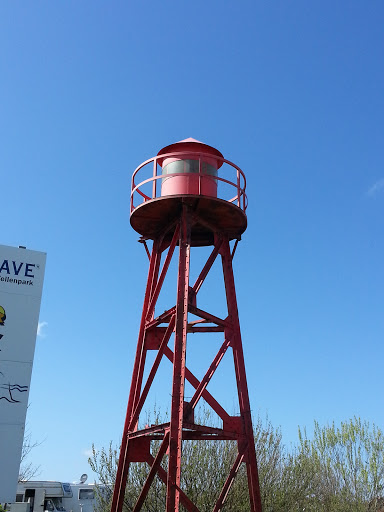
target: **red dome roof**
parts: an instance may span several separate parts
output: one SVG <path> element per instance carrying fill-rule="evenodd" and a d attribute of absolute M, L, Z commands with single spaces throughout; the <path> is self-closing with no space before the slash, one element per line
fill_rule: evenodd
<path fill-rule="evenodd" d="M 190 137 L 167 146 L 163 148 L 158 152 L 158 156 L 169 153 L 176 152 L 185 152 L 189 154 L 194 153 L 198 153 L 202 152 L 214 156 L 221 158 L 224 158 L 221 152 L 214 148 L 195 139 Z M 220 168 L 222 164 L 222 161 L 218 161 L 218 168 Z M 162 159 L 157 160 L 161 166 L 162 164 Z"/>

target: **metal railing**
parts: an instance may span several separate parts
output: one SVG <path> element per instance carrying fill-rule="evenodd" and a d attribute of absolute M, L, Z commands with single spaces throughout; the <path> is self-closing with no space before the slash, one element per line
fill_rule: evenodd
<path fill-rule="evenodd" d="M 174 152 L 160 155 L 147 160 L 137 167 L 132 176 L 130 202 L 130 211 L 131 213 L 139 206 L 145 202 L 161 197 L 161 193 L 157 192 L 157 182 L 159 179 L 170 178 L 181 176 L 199 176 L 199 196 L 201 188 L 201 181 L 208 178 L 227 185 L 229 190 L 235 189 L 235 196 L 228 198 L 222 197 L 218 190 L 217 197 L 237 205 L 245 214 L 248 204 L 248 200 L 245 192 L 246 186 L 246 177 L 242 170 L 235 164 L 223 158 L 207 153 L 189 153 L 185 152 Z M 159 162 L 169 158 L 175 158 L 184 160 L 187 159 L 199 160 L 199 173 L 175 173 L 163 174 Z M 212 160 L 213 158 L 224 165 L 217 171 L 222 175 L 232 174 L 234 180 L 229 179 L 219 176 L 214 176 L 210 174 L 205 174 L 201 172 L 203 160 Z M 151 176 L 136 185 L 136 180 L 138 173 L 152 163 L 152 169 Z M 141 202 L 135 206 L 134 201 L 137 197 L 141 198 Z M 162 196 L 166 198 L 172 196 Z M 142 190 L 145 188 L 147 193 Z"/>

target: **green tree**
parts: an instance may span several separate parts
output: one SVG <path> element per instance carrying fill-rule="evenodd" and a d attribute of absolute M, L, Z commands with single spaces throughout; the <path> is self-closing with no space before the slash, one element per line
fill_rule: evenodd
<path fill-rule="evenodd" d="M 301 456 L 312 469 L 314 477 L 309 495 L 323 508 L 319 509 L 328 512 L 348 511 L 359 512 L 378 510 L 380 498 L 384 489 L 384 440 L 382 431 L 374 425 L 370 427 L 369 423 L 355 417 L 337 427 L 333 424 L 321 427 L 315 420 L 313 440 L 309 440 L 305 430 L 299 429 L 299 451 Z"/>
<path fill-rule="evenodd" d="M 211 441 L 184 441 L 183 446 L 182 462 L 183 468 L 181 486 L 189 498 L 194 502 L 201 512 L 211 512 L 213 504 L 217 499 L 223 485 L 237 454 L 237 448 L 235 442 Z M 292 485 L 282 486 L 283 481 L 288 479 L 293 480 L 293 476 L 287 466 L 291 461 L 282 443 L 281 431 L 274 428 L 268 418 L 264 421 L 259 418 L 254 424 L 260 483 L 264 510 L 273 512 L 294 510 L 299 491 L 305 496 L 306 488 Z M 115 479 L 118 454 L 118 450 L 111 445 L 106 449 L 94 450 L 90 462 L 92 470 L 99 475 L 100 488 L 107 486 L 108 492 L 100 491 L 99 512 L 106 512 L 110 507 L 112 483 Z M 228 512 L 249 512 L 248 488 L 245 467 L 242 466 L 229 493 L 223 511 Z M 148 472 L 148 465 L 135 463 L 130 465 L 129 477 L 125 494 L 124 508 L 125 512 L 131 511 Z M 146 512 L 165 510 L 165 485 L 156 478 L 142 510 Z M 196 423 L 213 424 L 209 412 L 205 410 L 201 414 L 200 419 L 196 419 Z M 158 450 L 158 442 L 152 442 L 151 448 L 153 456 Z M 275 507 L 278 500 L 280 503 L 279 508 Z M 165 469 L 166 463 L 165 457 L 163 463 Z"/>
<path fill-rule="evenodd" d="M 380 429 L 356 418 L 341 423 L 339 427 L 332 425 L 322 426 L 316 421 L 312 439 L 308 438 L 305 429 L 299 429 L 299 443 L 288 451 L 282 441 L 281 429 L 273 427 L 270 421 L 258 418 L 254 425 L 255 444 L 258 462 L 260 487 L 264 512 L 383 512 L 384 476 L 384 439 Z M 216 441 L 185 441 L 183 445 L 182 463 L 183 467 L 181 486 L 189 498 L 194 502 L 201 512 L 211 511 L 238 452 L 234 442 Z M 100 483 L 100 496 L 98 512 L 106 512 L 110 510 L 112 487 L 116 474 L 118 451 L 110 445 L 108 449 L 94 450 L 90 462 L 92 468 L 98 475 Z M 244 464 L 239 471 L 223 508 L 223 512 L 249 512 L 249 503 L 246 470 Z M 125 493 L 124 512 L 131 511 L 148 473 L 148 465 L 139 463 L 130 465 L 129 477 Z M 142 510 L 146 512 L 159 512 L 165 509 L 166 488 L 160 479 L 155 479 Z M 203 411 L 200 422 L 206 424 L 210 421 L 209 412 Z M 159 442 L 154 440 L 151 447 L 153 456 L 158 451 Z M 162 466 L 166 467 L 166 456 Z"/>

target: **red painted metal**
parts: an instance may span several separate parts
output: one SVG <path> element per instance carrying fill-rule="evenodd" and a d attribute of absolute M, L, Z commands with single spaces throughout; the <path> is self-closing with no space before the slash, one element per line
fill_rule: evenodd
<path fill-rule="evenodd" d="M 200 512 L 181 486 L 183 441 L 191 440 L 208 442 L 212 440 L 237 441 L 237 456 L 222 488 L 218 490 L 216 502 L 212 506 L 212 512 L 220 512 L 240 467 L 245 464 L 247 472 L 250 512 L 261 512 L 261 502 L 253 431 L 233 273 L 232 262 L 237 242 L 247 223 L 241 221 L 241 215 L 245 216 L 245 178 L 241 170 L 232 164 L 237 169 L 235 186 L 238 193 L 233 200 L 227 202 L 229 208 L 220 211 L 239 214 L 240 222 L 234 224 L 228 215 L 231 231 L 226 233 L 226 219 L 209 215 L 209 206 L 221 208 L 223 199 L 204 196 L 206 202 L 199 203 L 199 195 L 176 197 L 179 206 L 167 196 L 160 198 L 141 196 L 150 204 L 149 212 L 159 228 L 151 238 L 144 232 L 144 246 L 149 258 L 149 270 L 121 447 L 111 512 L 122 512 L 125 488 L 131 463 L 146 461 L 148 465 L 148 475 L 135 504 L 130 505 L 135 512 L 141 511 L 154 478 L 159 478 L 166 487 L 166 502 L 164 512 L 179 512 L 181 504 L 187 512 Z M 162 359 L 168 359 L 172 367 L 172 383 L 170 421 L 159 425 L 146 426 L 139 429 L 139 419 Z M 240 416 L 231 416 L 207 389 L 211 380 L 224 357 L 232 354 L 239 402 Z M 203 333 L 223 333 L 224 339 L 202 378 L 198 379 L 186 365 L 187 342 L 188 334 Z M 227 309 L 227 315 L 223 319 L 196 306 L 200 290 L 216 259 L 221 259 Z M 156 316 L 156 309 L 165 279 L 171 268 L 170 263 L 178 245 L 177 293 L 175 306 Z M 190 262 L 194 246 L 213 244 L 212 250 L 192 287 L 190 284 Z M 194 410 L 202 401 L 212 408 L 222 422 L 222 428 L 195 424 Z M 195 143 L 201 171 L 202 146 L 209 147 L 188 138 L 184 154 L 177 153 L 177 158 L 190 157 Z M 191 399 L 186 403 L 184 390 L 186 381 L 196 390 Z M 150 372 L 145 372 L 148 351 L 156 351 Z M 149 161 L 154 163 L 152 181 L 153 197 L 156 193 L 156 170 L 158 157 Z M 159 153 L 162 159 L 175 156 L 170 145 Z M 219 159 L 218 168 L 225 161 L 219 152 L 212 147 L 208 154 Z M 156 454 L 151 453 L 151 441 L 162 441 Z M 152 251 L 149 255 L 146 238 L 153 239 Z M 131 199 L 140 186 L 135 185 L 133 177 Z M 140 207 L 132 210 L 132 215 L 143 215 Z M 236 238 L 235 248 L 231 251 L 229 241 Z M 165 212 L 169 215 L 165 221 L 159 218 Z M 199 193 L 204 193 L 204 187 L 199 187 Z M 173 349 L 169 346 L 173 338 Z M 132 225 L 141 226 L 141 222 Z"/>
<path fill-rule="evenodd" d="M 217 197 L 217 180 L 215 179 L 218 169 L 222 164 L 221 160 L 224 156 L 217 150 L 192 138 L 189 138 L 166 147 L 159 152 L 158 156 L 176 151 L 182 153 L 182 157 L 169 156 L 159 159 L 159 164 L 162 168 L 162 177 L 161 196 L 188 194 L 200 194 Z M 204 152 L 204 156 L 200 158 L 196 154 L 198 150 Z M 178 171 L 176 176 L 173 175 Z"/>
<path fill-rule="evenodd" d="M 174 512 L 179 510 L 179 495 L 181 472 L 181 459 L 182 441 L 185 374 L 186 348 L 187 334 L 188 312 L 189 268 L 191 238 L 189 217 L 187 208 L 184 204 L 181 218 L 180 227 L 181 234 L 179 242 L 179 248 L 180 246 L 177 292 L 174 352 L 173 377 L 169 448 L 169 456 L 167 490 L 166 512 Z"/>
<path fill-rule="evenodd" d="M 137 167 L 132 176 L 130 208 L 131 213 L 140 205 L 135 203 L 135 198 L 139 200 L 143 203 L 160 197 L 157 192 L 156 182 L 163 179 L 162 174 L 158 172 L 158 165 L 161 169 L 161 162 L 167 158 L 172 159 L 180 159 L 186 156 L 185 152 L 179 151 L 174 151 L 147 160 Z M 228 179 L 221 176 L 216 176 L 215 179 L 218 183 L 228 184 L 230 190 L 235 189 L 235 196 L 223 197 L 227 202 L 235 204 L 245 212 L 248 205 L 247 197 L 245 192 L 246 186 L 246 178 L 243 172 L 237 165 L 223 157 L 217 156 L 218 168 L 225 163 L 226 165 L 225 173 L 228 174 Z M 137 177 L 142 174 L 142 172 L 148 165 L 152 165 L 152 176 L 147 178 L 136 184 Z M 193 156 L 199 161 L 199 168 L 201 168 L 201 160 L 212 158 L 210 153 L 201 151 Z M 152 183 L 151 196 L 144 192 L 144 186 Z M 174 177 L 180 176 L 185 178 L 185 173 L 180 172 L 172 175 Z M 199 172 L 198 176 L 202 178 L 206 175 Z"/>

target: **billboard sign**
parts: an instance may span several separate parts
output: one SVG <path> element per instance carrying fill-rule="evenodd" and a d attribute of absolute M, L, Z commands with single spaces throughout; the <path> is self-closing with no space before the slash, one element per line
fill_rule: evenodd
<path fill-rule="evenodd" d="M 0 503 L 7 503 L 15 501 L 25 424 L 32 368 L 43 284 L 46 257 L 45 253 L 19 248 L 0 245 L 0 447 L 1 467 L 0 490 Z"/>

